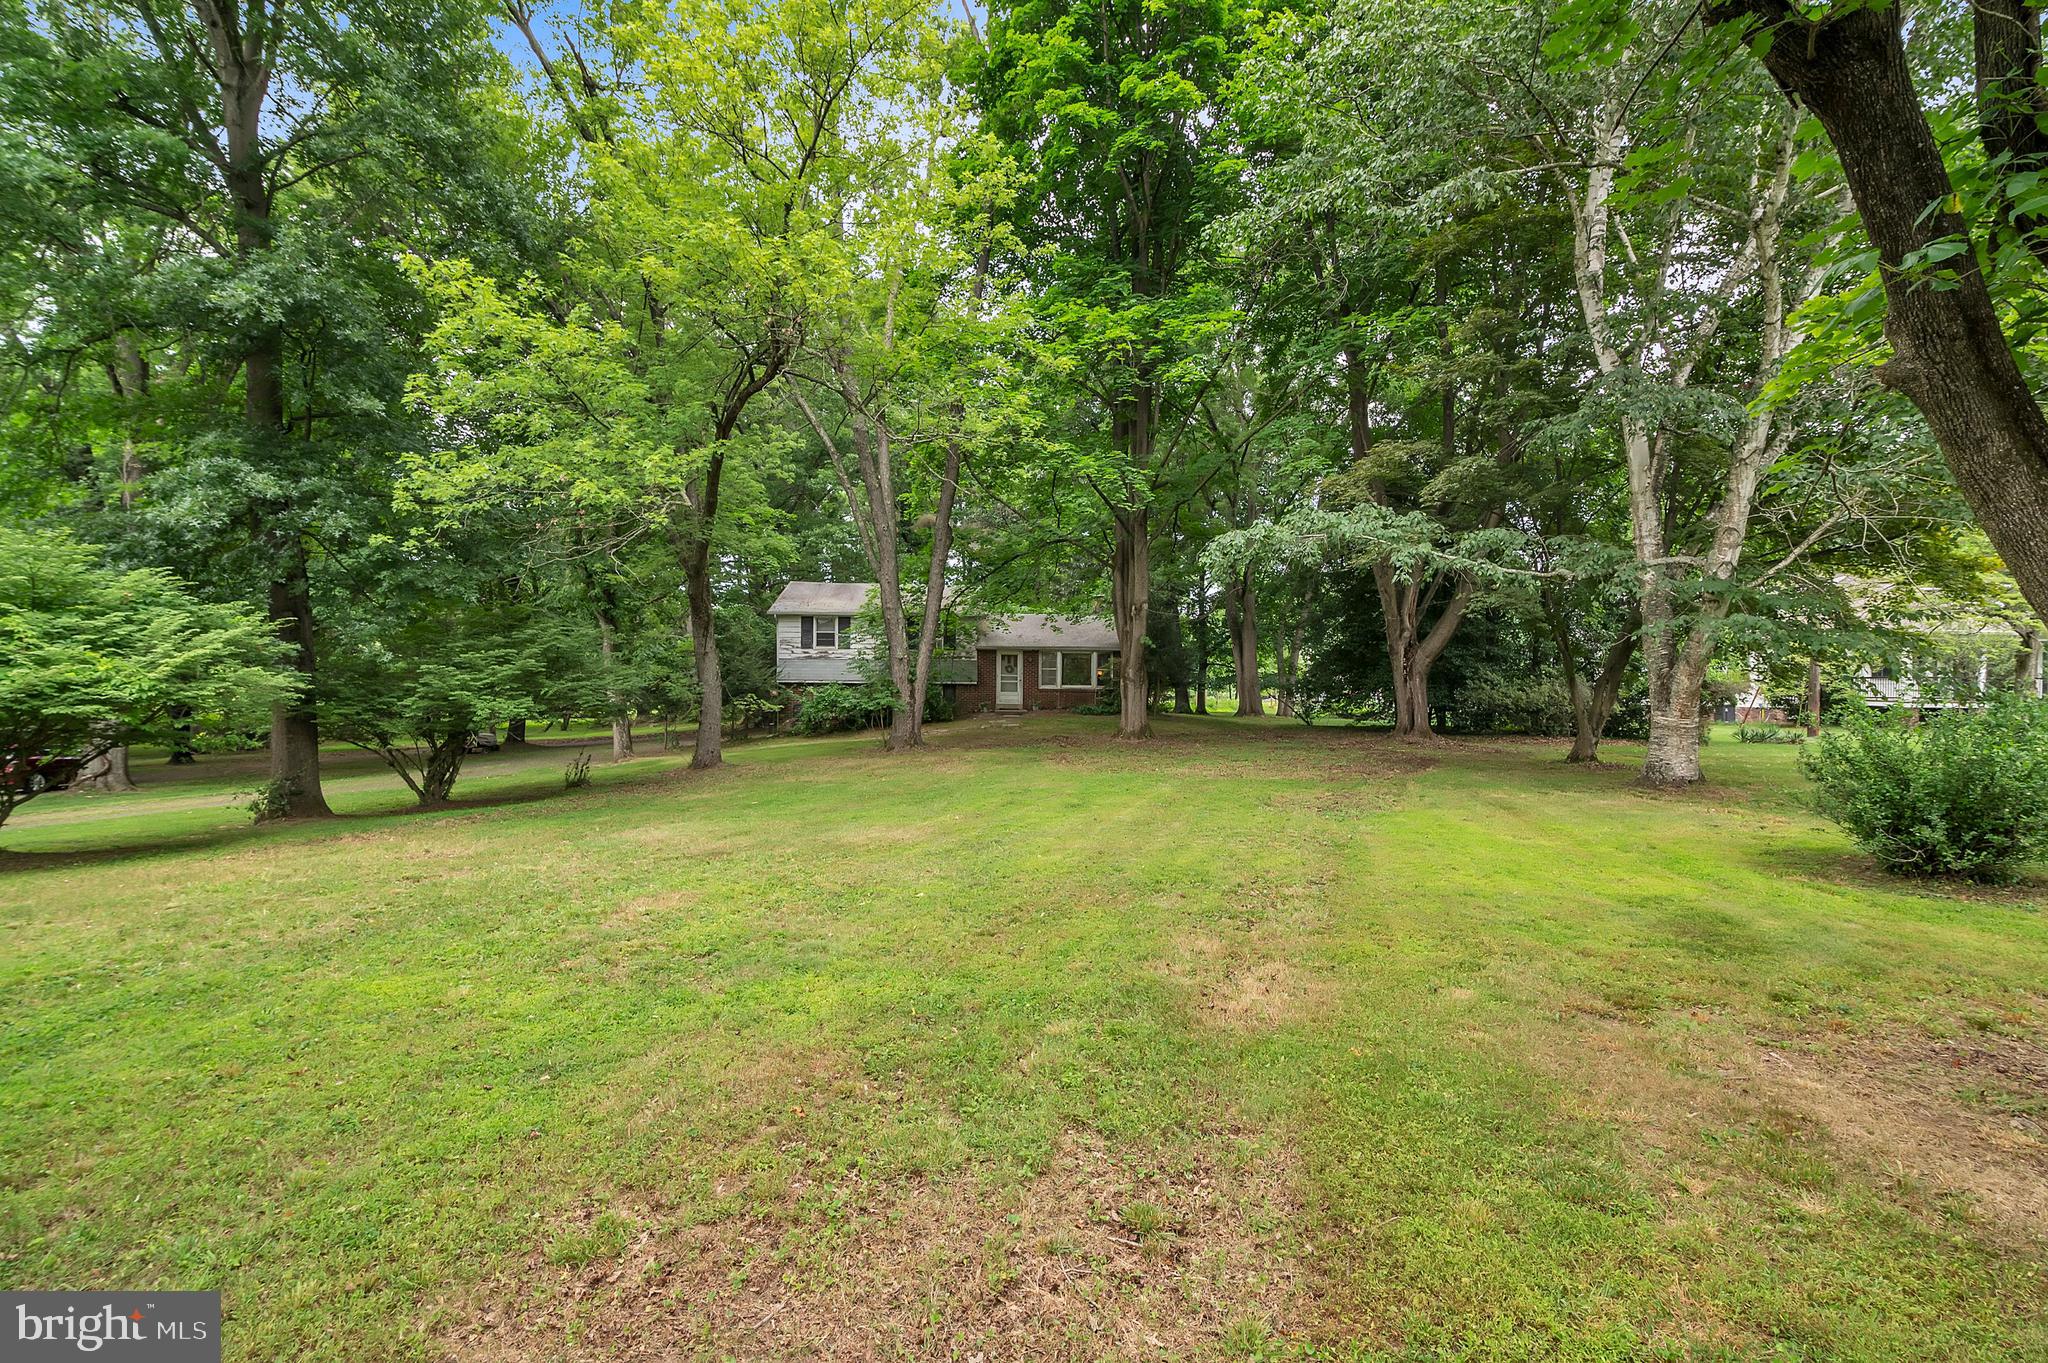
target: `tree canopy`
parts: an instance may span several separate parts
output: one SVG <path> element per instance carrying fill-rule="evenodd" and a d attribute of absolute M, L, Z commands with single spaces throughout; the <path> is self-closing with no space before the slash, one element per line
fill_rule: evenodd
<path fill-rule="evenodd" d="M 0 441 L 0 524 L 91 542 L 108 583 L 172 570 L 195 606 L 259 611 L 294 676 L 267 684 L 272 774 L 291 813 L 319 814 L 322 733 L 376 749 L 431 801 L 448 797 L 471 732 L 574 709 L 610 721 L 615 759 L 634 757 L 635 719 L 689 731 L 694 765 L 716 766 L 732 722 L 793 706 L 767 607 L 790 579 L 877 582 L 864 628 L 899 750 L 964 694 L 941 661 L 948 622 L 1043 610 L 1112 620 L 1117 733 L 1141 740 L 1160 707 L 1361 720 L 1419 742 L 1442 730 L 1506 727 L 1568 735 L 1581 762 L 1613 731 L 1646 738 L 1648 780 L 1699 780 L 1700 715 L 1736 691 L 1856 689 L 1860 677 L 1936 652 L 1940 609 L 2009 631 L 2014 657 L 1982 672 L 2020 689 L 2042 638 L 2041 242 L 2038 41 L 2027 7 L 1934 13 L 1907 26 L 1894 5 L 1419 5 L 1353 0 L 1320 7 L 1032 0 L 958 12 L 912 0 L 720 0 L 555 9 L 416 0 L 341 19 L 312 4 L 14 3 L 0 27 L 0 350 L 10 397 Z M 92 748 L 147 728 L 93 706 Z"/>
<path fill-rule="evenodd" d="M 86 760 L 118 744 L 168 740 L 174 729 L 197 720 L 218 730 L 262 724 L 272 703 L 287 696 L 292 683 L 278 667 L 283 645 L 272 638 L 261 615 L 244 605 L 204 601 L 162 569 L 111 570 L 102 552 L 59 533 L 26 531 L 0 525 L 0 783 L 0 821 L 51 784 L 46 767 L 53 758 Z"/>

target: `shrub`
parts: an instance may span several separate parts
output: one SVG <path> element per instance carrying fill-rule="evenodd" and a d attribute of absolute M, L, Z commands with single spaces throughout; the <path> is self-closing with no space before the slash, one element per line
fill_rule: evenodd
<path fill-rule="evenodd" d="M 1118 688 L 1108 686 L 1099 688 L 1094 698 L 1085 704 L 1071 707 L 1069 713 L 1094 716 L 1117 715 L 1121 713 L 1121 697 Z"/>
<path fill-rule="evenodd" d="M 728 734 L 739 740 L 744 740 L 751 731 L 769 721 L 781 710 L 781 701 L 772 695 L 749 694 L 728 697 L 725 709 L 725 727 Z"/>
<path fill-rule="evenodd" d="M 811 687 L 804 692 L 792 725 L 796 732 L 805 735 L 815 735 L 874 727 L 896 702 L 893 692 L 887 686 L 834 684 Z"/>
<path fill-rule="evenodd" d="M 1785 743 L 1796 744 L 1803 741 L 1803 735 L 1796 731 L 1769 724 L 1739 724 L 1736 730 L 1736 737 L 1740 743 L 1761 744 Z"/>
<path fill-rule="evenodd" d="M 1445 707 L 1457 729 L 1468 732 L 1570 737 L 1576 731 L 1570 697 L 1562 679 L 1551 675 L 1505 676 L 1488 670 L 1469 679 L 1446 694 Z"/>
<path fill-rule="evenodd" d="M 2048 850 L 2048 704 L 2008 697 L 1981 711 L 1948 713 L 1913 731 L 1894 719 L 1865 714 L 1849 719 L 1840 733 L 1804 747 L 1800 766 L 1818 787 L 1817 806 L 1893 874 L 1950 875 L 1981 881 L 2010 880 L 2025 861 Z"/>
<path fill-rule="evenodd" d="M 243 794 L 238 805 L 248 811 L 253 822 L 260 824 L 285 818 L 290 814 L 292 803 L 300 789 L 294 777 L 279 777 Z"/>
<path fill-rule="evenodd" d="M 570 761 L 564 771 L 564 788 L 571 790 L 586 787 L 590 784 L 591 757 L 588 752 L 581 752 Z"/>

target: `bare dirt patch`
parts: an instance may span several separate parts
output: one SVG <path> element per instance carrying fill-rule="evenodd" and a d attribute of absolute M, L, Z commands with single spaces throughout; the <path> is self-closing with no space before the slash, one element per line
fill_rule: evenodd
<path fill-rule="evenodd" d="M 1333 995 L 1333 985 L 1286 961 L 1269 960 L 1246 965 L 1233 972 L 1203 999 L 1202 1016 L 1216 1025 L 1238 1030 L 1266 1030 L 1321 1013 Z"/>
<path fill-rule="evenodd" d="M 1881 1168 L 1897 1169 L 1943 1188 L 1965 1193 L 1988 1219 L 2037 1237 L 2048 1222 L 2048 1050 L 2022 1039 L 1986 1033 L 1954 1038 L 1888 1035 L 1809 1047 L 1759 1046 L 1750 1057 L 1751 1072 L 1766 1094 L 1812 1117 L 1838 1141 L 1862 1152 Z"/>
<path fill-rule="evenodd" d="M 605 918 L 606 923 L 612 925 L 637 925 L 656 918 L 664 918 L 694 909 L 701 903 L 703 896 L 695 890 L 674 890 L 617 901 Z"/>
<path fill-rule="evenodd" d="M 1350 821 L 1362 816 L 1394 809 L 1400 802 L 1400 790 L 1389 783 L 1369 785 L 1344 785 L 1333 782 L 1328 785 L 1305 791 L 1282 791 L 1267 798 L 1268 806 L 1285 815 L 1297 814 Z"/>
<path fill-rule="evenodd" d="M 1180 1153 L 1115 1148 L 1093 1133 L 1068 1135 L 1045 1170 L 1019 1181 L 996 1182 L 970 1169 L 938 1179 L 818 1188 L 790 1205 L 694 1226 L 652 1210 L 586 1212 L 587 1220 L 635 1218 L 623 1250 L 576 1268 L 553 1264 L 538 1246 L 523 1267 L 451 1307 L 456 1322 L 439 1340 L 443 1358 L 467 1361 L 739 1359 L 925 1359 L 1034 1360 L 1215 1357 L 1299 1322 L 1307 1290 L 1288 1228 L 1294 1211 L 1286 1160 L 1270 1148 L 1230 1135 Z"/>
<path fill-rule="evenodd" d="M 1669 1179 L 1673 1159 L 1683 1164 L 1702 1117 L 1808 1131 L 1847 1156 L 1883 1194 L 1923 1216 L 1939 1216 L 1924 1191 L 1961 1195 L 1973 1213 L 2001 1236 L 2038 1242 L 2048 1224 L 2048 1048 L 2021 1038 L 1989 1032 L 1942 1038 L 1900 1028 L 1862 1038 L 1826 1033 L 1779 1039 L 1755 1039 L 1726 1032 L 1695 1011 L 1692 1026 L 1657 1028 L 1655 1019 L 1586 1016 L 1567 1034 L 1527 1037 L 1521 1050 L 1565 1083 L 1585 1112 L 1630 1130 L 1640 1170 L 1655 1183 Z"/>

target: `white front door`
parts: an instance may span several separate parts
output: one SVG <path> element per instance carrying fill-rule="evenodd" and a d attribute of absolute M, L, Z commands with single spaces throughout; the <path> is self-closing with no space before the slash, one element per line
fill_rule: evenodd
<path fill-rule="evenodd" d="M 1023 705 L 1023 679 L 1021 653 L 1013 651 L 999 651 L 997 655 L 996 682 L 996 703 L 998 708 L 1021 709 Z"/>

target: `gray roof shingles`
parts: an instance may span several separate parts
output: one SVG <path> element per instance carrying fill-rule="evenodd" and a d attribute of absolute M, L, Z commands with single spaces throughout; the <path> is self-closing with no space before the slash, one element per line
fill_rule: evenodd
<path fill-rule="evenodd" d="M 1105 617 L 1074 617 L 1035 613 L 1023 613 L 989 620 L 977 640 L 977 648 L 1062 648 L 1096 650 L 1115 649 L 1118 645 L 1114 625 Z M 853 614 L 863 608 L 875 583 L 835 583 L 798 581 L 787 584 L 770 608 L 770 615 Z"/>
<path fill-rule="evenodd" d="M 770 615 L 801 614 L 851 615 L 862 609 L 876 583 L 839 583 L 794 581 L 787 584 L 770 608 Z"/>
<path fill-rule="evenodd" d="M 1116 631 L 1107 618 L 1073 617 L 1028 613 L 992 619 L 986 624 L 977 640 L 978 648 L 1041 648 L 1050 647 L 1093 650 L 1113 649 L 1117 647 Z"/>

